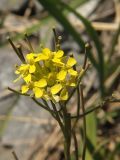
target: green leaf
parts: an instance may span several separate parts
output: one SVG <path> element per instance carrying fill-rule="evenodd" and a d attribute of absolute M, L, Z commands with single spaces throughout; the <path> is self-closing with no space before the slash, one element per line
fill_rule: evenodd
<path fill-rule="evenodd" d="M 96 120 L 96 116 L 94 112 L 90 113 L 90 114 L 86 116 L 86 123 L 87 129 L 86 127 L 87 139 L 88 139 L 87 142 L 87 149 L 86 156 L 86 160 L 93 160 L 93 154 L 95 150 L 96 146 L 97 138 L 96 137 L 97 131 Z"/>
<path fill-rule="evenodd" d="M 39 1 L 43 6 L 46 10 L 48 10 L 50 14 L 56 18 L 62 25 L 66 30 L 68 32 L 69 32 L 78 44 L 79 45 L 80 45 L 83 50 L 85 50 L 85 46 L 84 42 L 81 37 L 76 31 L 70 23 L 62 12 L 63 10 L 63 6 L 61 6 L 59 5 L 59 1 L 56 2 L 55 0 L 50 0 L 52 1 L 46 0 L 39 0 Z M 88 56 L 96 69 L 98 68 L 97 63 L 91 52 L 92 51 L 89 51 L 89 55 Z"/>
<path fill-rule="evenodd" d="M 102 50 L 102 46 L 100 41 L 99 40 L 98 36 L 95 30 L 92 26 L 90 22 L 80 14 L 77 12 L 72 8 L 68 5 L 60 1 L 59 1 L 62 6 L 63 8 L 63 6 L 68 10 L 75 14 L 82 22 L 86 28 L 86 30 L 90 36 L 94 43 L 96 47 L 98 54 L 99 62 L 102 68 L 104 64 L 104 59 L 103 55 L 104 55 Z"/>
<path fill-rule="evenodd" d="M 59 0 L 59 4 L 60 3 L 63 9 L 63 7 L 75 14 L 82 22 L 86 28 L 86 30 L 93 41 L 96 47 L 98 55 L 98 63 L 99 61 L 98 66 L 98 71 L 97 69 L 98 73 L 100 82 L 100 86 L 102 98 L 104 95 L 104 91 L 105 93 L 104 88 L 105 90 L 104 83 L 104 69 L 105 71 L 104 64 L 104 56 L 103 56 L 104 54 L 102 50 L 102 46 L 100 41 L 99 40 L 98 36 L 96 32 L 89 21 L 81 15 L 78 13 L 72 8 L 68 5 L 63 2 L 62 2 Z M 93 64 L 93 60 L 91 61 Z M 93 55 L 92 58 L 93 59 Z"/>
<path fill-rule="evenodd" d="M 86 158 L 87 160 L 103 160 L 104 159 L 103 156 L 100 154 L 100 151 L 97 152 L 94 151 L 96 150 L 96 146 L 94 147 L 90 141 L 90 139 L 87 138 L 87 148 L 88 150 L 87 150 L 86 156 L 87 158 Z M 95 152 L 95 153 L 94 152 Z"/>

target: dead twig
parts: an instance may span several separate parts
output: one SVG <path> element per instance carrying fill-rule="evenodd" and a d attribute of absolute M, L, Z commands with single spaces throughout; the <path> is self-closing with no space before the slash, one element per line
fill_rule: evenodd
<path fill-rule="evenodd" d="M 12 151 L 13 156 L 15 160 L 19 160 L 19 159 L 16 153 L 14 152 L 16 151 Z"/>
<path fill-rule="evenodd" d="M 17 116 L 9 116 L 9 121 L 10 120 L 19 122 L 24 123 L 33 123 L 35 125 L 44 125 L 51 124 L 49 125 L 54 125 L 57 123 L 52 119 L 53 120 L 48 119 L 44 119 L 32 117 Z M 5 121 L 8 117 L 7 115 L 0 115 L 0 121 Z"/>
<path fill-rule="evenodd" d="M 119 23 L 112 23 L 98 22 L 91 22 L 91 23 L 95 30 L 106 31 L 104 30 L 109 31 L 113 31 L 117 30 L 117 29 L 119 25 Z M 85 28 L 83 24 L 79 22 L 73 24 L 76 29 L 82 29 L 80 28 L 84 29 Z"/>

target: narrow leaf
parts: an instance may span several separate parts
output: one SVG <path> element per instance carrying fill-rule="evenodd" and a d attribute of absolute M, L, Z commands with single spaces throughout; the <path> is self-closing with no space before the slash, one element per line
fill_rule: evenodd
<path fill-rule="evenodd" d="M 55 0 L 50 0 L 52 1 L 46 0 L 39 0 L 39 1 L 43 6 L 46 10 L 48 10 L 50 14 L 54 16 L 62 25 L 66 30 L 67 31 L 69 32 L 69 35 L 70 33 L 78 44 L 78 46 L 79 44 L 84 51 L 85 46 L 84 42 L 81 37 L 72 26 L 70 23 L 61 11 L 63 10 L 63 6 L 57 5 L 60 3 L 58 3 L 59 1 L 56 2 Z M 89 55 L 88 56 L 96 69 L 98 68 L 97 63 L 91 52 L 92 51 L 89 51 Z"/>

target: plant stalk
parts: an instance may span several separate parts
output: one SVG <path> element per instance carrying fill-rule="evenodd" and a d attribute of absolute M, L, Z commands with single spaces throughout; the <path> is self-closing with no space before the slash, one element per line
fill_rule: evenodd
<path fill-rule="evenodd" d="M 86 137 L 87 139 L 86 134 L 86 117 L 84 114 L 83 119 L 83 135 L 84 133 L 83 137 L 84 139 L 83 143 L 83 147 L 82 160 L 85 160 L 86 150 Z M 83 114 L 85 113 L 84 102 L 83 91 L 83 87 L 81 83 L 80 85 L 80 90 L 81 102 L 81 106 Z"/>

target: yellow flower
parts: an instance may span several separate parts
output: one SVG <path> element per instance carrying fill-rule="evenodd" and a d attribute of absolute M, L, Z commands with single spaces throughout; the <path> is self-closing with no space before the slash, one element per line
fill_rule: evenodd
<path fill-rule="evenodd" d="M 29 71 L 29 64 L 22 64 L 21 66 L 17 67 L 17 69 L 15 73 L 21 75 L 15 80 L 13 81 L 16 82 L 22 78 L 27 82 L 32 79 L 31 78 Z"/>
<path fill-rule="evenodd" d="M 29 83 L 25 85 L 26 84 L 22 85 L 21 89 L 21 93 L 24 94 L 28 92 L 30 90 L 32 90 L 36 98 L 41 98 L 43 95 L 44 91 L 44 87 L 46 87 L 47 83 L 45 79 L 41 79 L 41 80 L 34 82 Z"/>
<path fill-rule="evenodd" d="M 74 70 L 74 66 L 77 63 L 74 57 L 70 57 L 64 56 L 64 51 L 60 50 L 54 52 L 52 51 L 48 48 L 44 48 L 41 52 L 42 53 L 35 54 L 37 53 L 30 53 L 26 55 L 26 63 L 22 64 L 18 67 L 17 68 L 15 73 L 20 76 L 15 80 L 15 82 L 19 80 L 19 79 L 23 79 L 24 83 L 25 84 L 21 86 L 21 93 L 24 94 L 28 92 L 32 95 L 33 95 L 37 98 L 42 98 L 46 100 L 51 100 L 55 102 L 64 101 L 68 99 L 69 95 L 69 88 L 71 87 L 75 87 L 77 83 L 79 77 L 82 75 L 83 71 L 82 70 L 79 74 L 78 71 Z"/>
<path fill-rule="evenodd" d="M 35 72 L 36 70 L 35 60 L 36 54 L 30 53 L 31 54 L 27 54 L 26 57 L 26 64 L 22 64 L 21 66 L 17 67 L 17 69 L 15 73 L 17 74 L 21 74 L 20 75 L 16 80 L 13 81 L 15 82 L 21 79 L 22 78 L 26 81 L 24 82 L 28 82 L 26 83 L 30 82 L 32 77 L 31 74 Z"/>
<path fill-rule="evenodd" d="M 49 62 L 53 62 L 56 64 L 54 65 L 62 66 L 65 64 L 61 62 L 61 58 L 63 57 L 64 53 L 62 50 L 58 50 L 57 52 L 53 52 L 49 49 L 48 48 L 44 48 L 42 51 L 42 53 L 39 53 L 36 59 L 35 58 L 35 62 L 42 61 L 47 61 L 47 65 L 48 63 L 47 67 L 48 65 L 52 64 Z"/>

